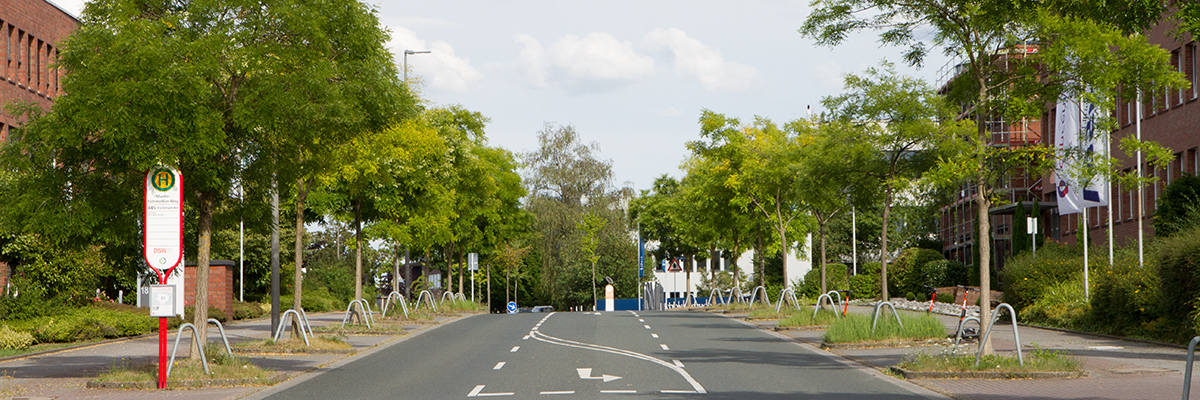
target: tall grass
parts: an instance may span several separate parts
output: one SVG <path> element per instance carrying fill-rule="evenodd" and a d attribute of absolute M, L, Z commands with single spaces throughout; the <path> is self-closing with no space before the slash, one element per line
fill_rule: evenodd
<path fill-rule="evenodd" d="M 872 330 L 872 316 L 863 314 L 849 314 L 831 325 L 826 331 L 823 340 L 828 343 L 845 343 L 885 341 L 901 339 L 910 339 L 919 340 L 924 339 L 943 338 L 947 336 L 946 329 L 937 318 L 927 315 L 899 314 L 903 327 L 898 325 L 894 316 L 885 310 L 881 310 L 876 328 Z"/>
<path fill-rule="evenodd" d="M 839 312 L 825 308 L 818 309 L 815 318 L 810 308 L 789 317 L 779 321 L 778 326 L 783 327 L 819 326 L 832 324 L 839 320 Z"/>

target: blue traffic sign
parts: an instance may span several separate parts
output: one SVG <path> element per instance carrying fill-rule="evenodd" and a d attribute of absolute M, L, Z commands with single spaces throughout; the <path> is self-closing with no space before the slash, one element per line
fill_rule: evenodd
<path fill-rule="evenodd" d="M 507 311 L 510 313 L 515 313 L 517 310 L 517 304 L 514 302 L 511 302 L 507 303 Z"/>

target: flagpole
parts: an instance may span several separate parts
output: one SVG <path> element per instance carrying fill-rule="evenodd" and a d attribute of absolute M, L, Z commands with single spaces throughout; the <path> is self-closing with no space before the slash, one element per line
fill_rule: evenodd
<path fill-rule="evenodd" d="M 1138 194 L 1137 234 L 1138 238 L 1138 262 L 1139 268 L 1144 267 L 1144 231 L 1143 227 L 1144 207 L 1144 187 L 1141 181 L 1143 177 L 1142 162 L 1142 153 L 1140 146 L 1136 152 L 1136 163 Z M 1137 97 L 1136 139 L 1140 142 L 1141 136 L 1143 113 L 1142 93 L 1139 89 Z"/>

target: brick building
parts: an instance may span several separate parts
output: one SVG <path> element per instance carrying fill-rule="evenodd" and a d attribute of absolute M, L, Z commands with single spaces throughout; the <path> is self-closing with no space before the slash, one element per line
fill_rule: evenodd
<path fill-rule="evenodd" d="M 1175 27 L 1168 17 L 1146 33 L 1148 40 L 1171 52 L 1170 66 L 1186 76 L 1192 87 L 1143 95 L 1141 133 L 1142 139 L 1155 142 L 1172 150 L 1175 157 L 1169 168 L 1155 169 L 1144 163 L 1143 174 L 1158 177 L 1158 183 L 1144 188 L 1144 212 L 1138 216 L 1137 188 L 1123 187 L 1114 182 L 1109 197 L 1113 215 L 1114 242 L 1119 246 L 1137 241 L 1137 220 L 1141 220 L 1146 241 L 1154 237 L 1153 216 L 1157 201 L 1167 185 L 1184 174 L 1200 174 L 1200 101 L 1200 56 L 1196 42 L 1188 34 L 1179 39 L 1171 32 Z M 1007 186 L 996 190 L 1007 200 L 1007 205 L 996 206 L 991 210 L 993 259 L 996 270 L 1002 270 L 1005 261 L 1011 256 L 1012 214 L 1018 204 L 1031 212 L 1034 198 L 1040 201 L 1040 231 L 1051 239 L 1074 244 L 1083 218 L 1081 214 L 1059 215 L 1057 207 L 1057 178 L 1052 174 L 1044 177 L 1028 176 L 1018 172 L 1012 174 Z M 943 252 L 948 258 L 972 264 L 975 239 L 975 209 L 972 201 L 974 186 L 966 185 L 952 204 L 942 209 L 938 236 L 943 243 Z M 1040 120 L 989 123 L 992 146 L 1014 146 L 1036 144 L 1054 145 L 1054 129 L 1057 111 L 1051 103 Z M 1120 160 L 1123 173 L 1136 170 L 1136 162 L 1116 147 L 1122 138 L 1135 135 L 1138 104 L 1135 99 L 1119 99 L 1112 112 L 1118 127 L 1111 135 L 1111 155 Z M 1106 245 L 1108 241 L 1108 206 L 1087 209 L 1090 241 L 1095 245 Z"/>
<path fill-rule="evenodd" d="M 61 94 L 61 73 L 51 67 L 58 54 L 57 45 L 78 27 L 79 20 L 47 0 L 2 0 L 0 4 L 0 141 L 5 141 L 14 127 L 19 126 L 21 121 L 6 112 L 3 107 L 13 102 L 31 102 L 49 111 L 55 97 Z M 0 261 L 0 290 L 7 286 L 10 271 L 7 265 Z"/>

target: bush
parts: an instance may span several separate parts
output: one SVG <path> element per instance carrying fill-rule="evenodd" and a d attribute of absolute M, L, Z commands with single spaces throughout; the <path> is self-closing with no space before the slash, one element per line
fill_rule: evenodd
<path fill-rule="evenodd" d="M 847 278 L 847 266 L 844 264 L 826 264 L 826 292 L 833 290 L 841 290 L 848 289 Z M 802 282 L 797 288 L 797 295 L 801 295 L 810 298 L 815 298 L 821 294 L 820 289 L 820 268 L 818 266 L 809 271 L 805 275 Z"/>
<path fill-rule="evenodd" d="M 1200 223 L 1200 178 L 1190 174 L 1186 174 L 1167 185 L 1162 197 L 1158 199 L 1154 216 L 1154 228 L 1157 237 L 1167 237 L 1196 226 Z"/>
<path fill-rule="evenodd" d="M 1165 316 L 1180 316 L 1196 314 L 1195 302 L 1200 294 L 1200 288 L 1196 288 L 1200 280 L 1200 231 L 1200 227 L 1195 227 L 1166 238 L 1158 238 L 1153 249 L 1151 258 L 1158 266 L 1160 280 L 1163 284 L 1159 293 L 1160 312 Z M 1193 318 L 1196 327 L 1200 328 L 1200 319 Z"/>
<path fill-rule="evenodd" d="M 234 302 L 233 307 L 233 319 L 236 320 L 251 319 L 265 316 L 271 312 L 271 305 L 267 303 L 255 302 Z"/>
<path fill-rule="evenodd" d="M 208 318 L 217 320 L 223 324 L 228 322 L 228 316 L 220 309 L 210 305 L 207 314 Z M 181 321 L 180 324 L 184 322 L 192 322 L 192 318 L 194 315 L 194 305 L 190 304 L 184 306 L 184 315 L 188 321 Z M 177 317 L 174 317 L 175 320 L 181 320 Z"/>
<path fill-rule="evenodd" d="M 1153 268 L 1143 268 L 1138 266 L 1136 253 L 1125 248 L 1116 254 L 1112 268 L 1094 265 L 1106 263 L 1104 259 L 1096 260 L 1090 270 L 1092 288 L 1091 295 L 1091 312 L 1093 320 L 1097 323 L 1095 329 L 1102 333 L 1127 334 L 1141 331 L 1142 322 L 1152 320 L 1156 313 L 1155 307 L 1159 300 L 1159 280 Z"/>
<path fill-rule="evenodd" d="M 850 290 L 854 291 L 854 298 L 877 298 L 880 294 L 879 287 L 879 280 L 881 264 L 877 262 L 863 263 L 860 274 L 850 277 Z"/>
<path fill-rule="evenodd" d="M 0 328 L 0 349 L 23 349 L 28 347 L 35 343 L 35 339 L 31 333 L 16 331 L 7 326 L 4 326 Z"/>
<path fill-rule="evenodd" d="M 307 312 L 343 311 L 348 301 L 340 301 L 331 294 L 328 289 L 323 286 L 304 286 L 301 301 L 301 306 Z M 280 300 L 281 308 L 284 310 L 292 308 L 293 300 L 293 295 L 281 295 Z"/>
<path fill-rule="evenodd" d="M 1089 316 L 1090 306 L 1084 299 L 1083 283 L 1080 278 L 1061 282 L 1052 285 L 1041 291 L 1041 296 L 1020 312 L 1018 321 L 1022 322 L 1066 328 L 1079 328 L 1085 325 Z"/>
<path fill-rule="evenodd" d="M 942 280 L 944 277 L 935 277 L 929 276 L 929 271 L 924 268 L 926 264 L 935 261 L 944 260 L 944 256 L 939 252 L 931 249 L 911 248 L 902 251 L 894 263 L 889 264 L 888 277 L 888 286 L 889 293 L 922 292 L 925 285 L 930 285 L 935 280 Z"/>
<path fill-rule="evenodd" d="M 9 320 L 26 320 L 44 316 L 56 315 L 66 311 L 65 303 L 67 303 L 65 296 L 59 296 L 53 299 L 48 298 L 44 286 L 25 278 L 14 276 L 12 280 L 12 290 L 18 295 L 14 297 L 7 292 L 0 296 L 0 319 Z"/>
<path fill-rule="evenodd" d="M 1061 282 L 1081 279 L 1083 267 L 1081 254 L 1075 247 L 1054 243 L 1049 243 L 1038 250 L 1035 257 L 1032 252 L 1019 254 L 1015 256 L 1007 262 L 1004 271 L 1005 288 L 1003 288 L 1005 299 L 1020 314 L 1024 308 L 1033 304 L 1046 289 Z"/>
<path fill-rule="evenodd" d="M 146 308 L 136 311 L 119 309 L 119 307 L 137 308 L 119 305 L 103 306 L 88 306 L 71 310 L 57 316 L 46 316 L 14 322 L 13 326 L 16 330 L 29 332 L 39 342 L 72 342 L 86 340 L 132 336 L 150 333 L 157 327 L 157 321 L 149 316 Z"/>

